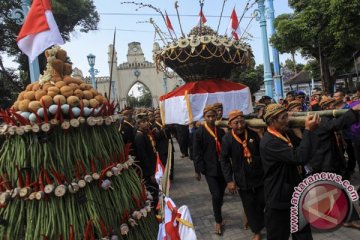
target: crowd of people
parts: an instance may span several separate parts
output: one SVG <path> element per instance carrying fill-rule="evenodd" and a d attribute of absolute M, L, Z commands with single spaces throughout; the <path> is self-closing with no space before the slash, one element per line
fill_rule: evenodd
<path fill-rule="evenodd" d="M 261 230 L 266 229 L 267 239 L 284 240 L 290 237 L 290 202 L 294 187 L 309 175 L 325 171 L 339 174 L 345 179 L 350 179 L 355 170 L 356 164 L 360 165 L 360 122 L 359 118 L 360 102 L 360 87 L 355 95 L 351 100 L 341 91 L 336 91 L 332 97 L 324 96 L 321 91 L 316 91 L 309 97 L 300 91 L 293 91 L 286 94 L 286 98 L 276 103 L 269 97 L 264 96 L 255 104 L 255 112 L 249 116 L 245 116 L 240 110 L 235 109 L 229 112 L 227 120 L 223 116 L 223 103 L 216 103 L 205 107 L 203 111 L 203 120 L 187 125 L 163 125 L 159 109 L 136 109 L 126 108 L 121 112 L 124 116 L 119 129 L 123 135 L 124 143 L 132 143 L 132 152 L 141 167 L 146 187 L 151 192 L 156 206 L 159 191 L 155 180 L 156 159 L 158 155 L 165 167 L 167 161 L 169 141 L 172 147 L 172 137 L 176 137 L 183 157 L 188 157 L 193 161 L 196 179 L 200 181 L 203 175 L 210 190 L 215 224 L 215 234 L 222 235 L 224 228 L 222 213 L 223 200 L 226 189 L 231 193 L 238 193 L 243 203 L 246 223 L 254 234 L 252 240 L 261 240 Z M 348 109 L 343 115 L 337 118 L 312 114 L 307 116 L 303 127 L 289 127 L 289 119 L 294 112 L 327 110 Z M 298 232 L 292 234 L 293 239 L 312 239 L 311 227 L 307 225 Z M 250 117 L 263 119 L 267 127 L 248 127 L 245 119 Z M 356 209 L 344 226 L 360 228 L 359 218 Z M 170 177 L 174 178 L 173 163 Z M 216 124 L 226 121 L 228 126 Z"/>

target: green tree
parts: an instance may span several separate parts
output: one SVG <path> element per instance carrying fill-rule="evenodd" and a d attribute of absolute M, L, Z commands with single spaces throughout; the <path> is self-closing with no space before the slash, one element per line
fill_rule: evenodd
<path fill-rule="evenodd" d="M 97 29 L 97 25 L 99 21 L 99 15 L 96 10 L 93 0 L 68 0 L 64 1 L 58 0 L 52 0 L 53 12 L 54 16 L 64 41 L 70 41 L 70 34 L 76 29 L 77 31 L 86 32 Z M 16 38 L 22 26 L 16 24 L 15 21 L 8 17 L 8 13 L 15 8 L 21 8 L 21 0 L 14 0 L 12 1 L 0 1 L 0 56 L 4 56 L 6 55 L 14 57 L 16 62 L 20 64 L 18 70 L 24 72 L 28 72 L 28 58 L 21 52 L 16 43 Z M 9 85 L 20 89 L 30 82 L 28 74 L 23 74 L 24 79 L 11 73 L 14 71 L 4 65 L 3 58 L 0 57 L 0 71 L 2 75 L 6 77 L 4 81 L 13 82 Z M 43 70 L 46 64 L 46 60 L 43 53 L 39 58 L 40 69 Z"/>
<path fill-rule="evenodd" d="M 247 69 L 240 67 L 232 71 L 231 80 L 232 81 L 246 85 L 250 88 L 250 92 L 253 94 L 258 91 L 263 83 L 264 75 L 263 69 L 263 65 L 261 64 L 253 68 Z"/>
<path fill-rule="evenodd" d="M 360 1 L 354 0 L 289 0 L 290 7 L 294 10 L 294 14 L 284 14 L 277 17 L 274 23 L 277 33 L 271 37 L 271 43 L 282 53 L 286 52 L 293 53 L 296 51 L 300 51 L 304 57 L 315 58 L 320 64 L 321 68 L 321 78 L 326 92 L 332 92 L 335 79 L 337 74 L 347 68 L 351 65 L 351 57 L 354 52 L 360 49 L 360 43 L 358 40 L 360 37 Z"/>
<path fill-rule="evenodd" d="M 312 78 L 316 79 L 314 80 L 320 79 L 320 67 L 319 62 L 315 59 L 310 59 L 305 65 L 303 69 L 309 72 L 310 72 Z"/>
<path fill-rule="evenodd" d="M 294 71 L 294 73 L 297 73 L 303 70 L 304 66 L 304 64 L 297 63 L 290 59 L 286 59 L 285 62 L 284 66 L 290 70 Z"/>

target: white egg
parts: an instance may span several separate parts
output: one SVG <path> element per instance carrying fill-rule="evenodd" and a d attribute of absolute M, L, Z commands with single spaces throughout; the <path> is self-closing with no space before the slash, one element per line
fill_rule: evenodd
<path fill-rule="evenodd" d="M 30 113 L 31 112 L 21 112 L 20 115 L 25 118 L 28 119 L 29 119 Z"/>
<path fill-rule="evenodd" d="M 44 108 L 39 108 L 37 111 L 37 113 L 40 117 L 44 117 Z"/>
<path fill-rule="evenodd" d="M 63 114 L 68 114 L 70 106 L 68 104 L 64 104 L 62 105 L 61 106 L 61 107 Z"/>
<path fill-rule="evenodd" d="M 73 107 L 72 110 L 74 117 L 78 117 L 79 116 L 81 111 L 80 108 L 76 107 Z"/>
<path fill-rule="evenodd" d="M 32 112 L 29 116 L 29 120 L 32 122 L 36 122 L 37 119 L 35 114 L 33 113 Z"/>
<path fill-rule="evenodd" d="M 54 115 L 56 114 L 58 107 L 57 105 L 51 105 L 49 108 L 49 112 Z"/>
<path fill-rule="evenodd" d="M 89 116 L 92 110 L 93 109 L 87 108 L 89 107 L 84 107 L 83 112 L 83 113 L 85 117 Z"/>

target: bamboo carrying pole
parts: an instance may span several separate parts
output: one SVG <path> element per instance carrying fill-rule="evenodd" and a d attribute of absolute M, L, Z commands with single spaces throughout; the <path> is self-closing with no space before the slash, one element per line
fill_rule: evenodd
<path fill-rule="evenodd" d="M 303 127 L 305 122 L 305 119 L 308 114 L 311 115 L 318 114 L 321 118 L 321 116 L 334 117 L 339 117 L 343 115 L 344 113 L 348 111 L 348 109 L 345 109 L 341 110 L 326 110 L 320 111 L 300 112 L 295 112 L 291 113 L 291 117 L 289 119 L 289 123 L 290 127 Z M 246 119 L 246 122 L 249 127 L 258 128 L 262 128 L 266 127 L 266 123 L 261 119 L 251 118 L 253 119 Z M 218 121 L 217 120 L 216 125 L 223 127 L 227 127 L 228 125 L 228 121 Z"/>

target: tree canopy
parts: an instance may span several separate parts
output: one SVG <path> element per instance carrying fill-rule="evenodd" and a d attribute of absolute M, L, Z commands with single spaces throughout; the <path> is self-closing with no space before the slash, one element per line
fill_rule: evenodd
<path fill-rule="evenodd" d="M 21 90 L 24 86 L 30 82 L 29 76 L 24 73 L 28 72 L 28 58 L 21 52 L 16 43 L 16 38 L 21 28 L 21 25 L 19 25 L 12 19 L 8 15 L 10 11 L 17 8 L 21 8 L 21 0 L 15 0 L 11 1 L 0 1 L 0 77 L 5 86 L 11 86 L 16 89 Z M 97 25 L 99 21 L 99 15 L 96 10 L 93 0 L 68 0 L 64 1 L 58 0 L 52 0 L 52 10 L 56 21 L 64 41 L 70 41 L 70 34 L 75 31 L 86 32 L 97 29 Z M 4 55 L 14 57 L 19 66 L 18 70 L 20 70 L 23 80 L 14 74 L 14 69 L 9 69 L 3 61 L 3 57 Z M 39 58 L 40 69 L 44 69 L 46 62 L 44 55 L 42 53 Z"/>
<path fill-rule="evenodd" d="M 233 70 L 231 77 L 231 81 L 243 84 L 249 87 L 250 88 L 250 92 L 253 94 L 258 91 L 263 83 L 264 75 L 263 69 L 264 69 L 262 64 L 259 65 L 255 67 L 246 69 L 242 67 Z M 273 69 L 273 67 L 270 68 Z"/>
<path fill-rule="evenodd" d="M 320 62 L 321 68 L 321 77 L 324 83 L 325 91 L 331 93 L 337 73 L 349 69 L 352 64 L 352 56 L 356 51 L 360 49 L 360 23 L 360 1 L 356 0 L 289 0 L 290 7 L 294 10 L 294 14 L 283 14 L 278 16 L 275 20 L 274 25 L 277 32 L 271 37 L 271 43 L 282 53 L 293 53 L 296 51 L 300 51 L 304 57 L 313 58 Z"/>

